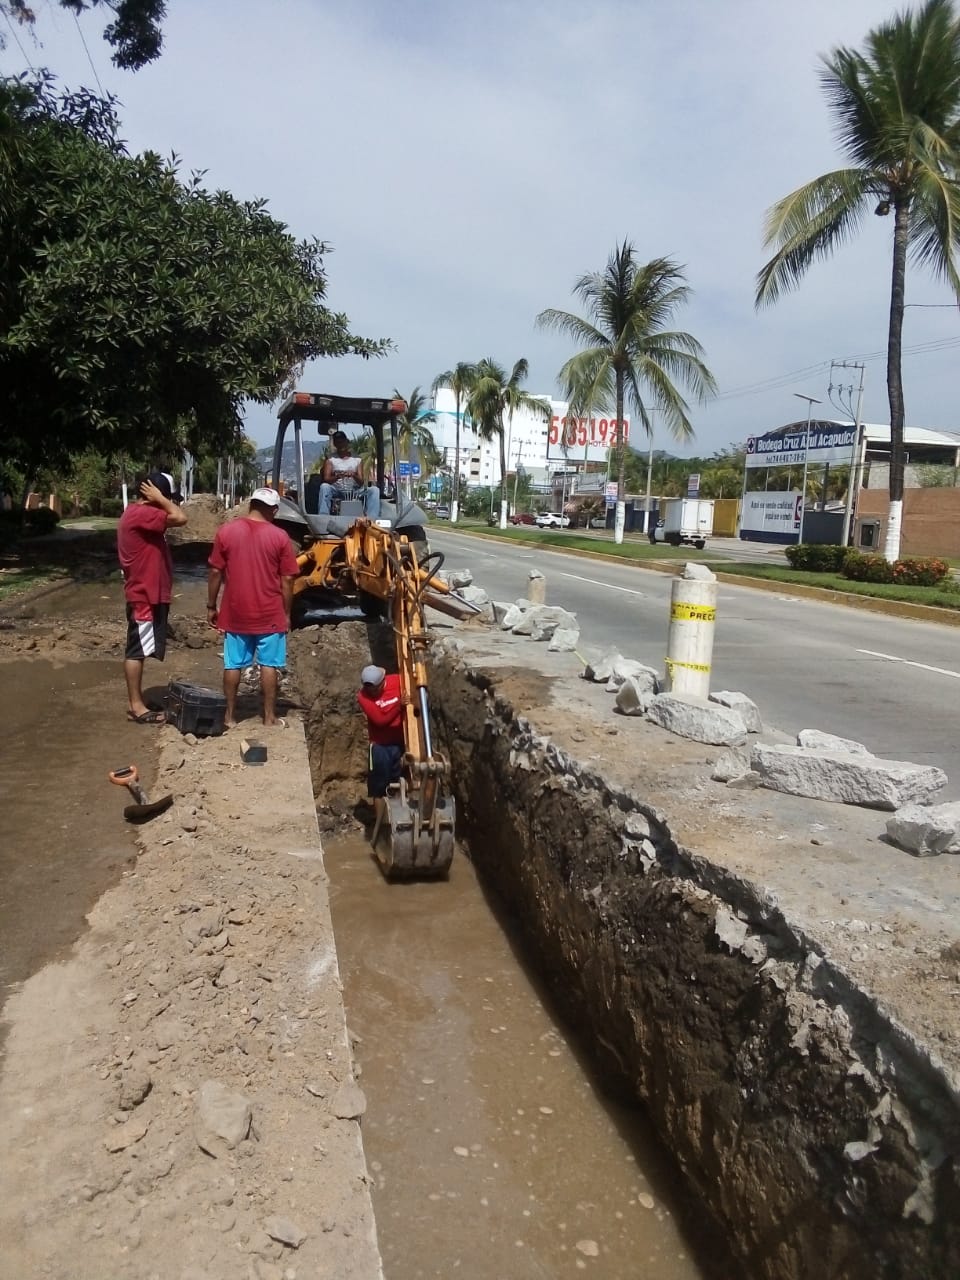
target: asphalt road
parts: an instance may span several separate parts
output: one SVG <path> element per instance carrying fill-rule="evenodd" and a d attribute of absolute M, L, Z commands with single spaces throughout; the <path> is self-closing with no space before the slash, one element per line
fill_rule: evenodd
<path fill-rule="evenodd" d="M 712 688 L 744 692 L 756 702 L 765 723 L 792 735 L 802 728 L 815 728 L 859 740 L 880 756 L 939 765 L 951 780 L 942 798 L 960 798 L 960 631 L 952 627 L 897 618 L 791 596 L 786 585 L 781 594 L 721 583 L 718 593 Z M 528 572 L 535 566 L 547 576 L 547 600 L 577 613 L 583 646 L 616 646 L 623 654 L 664 670 L 672 577 L 660 572 L 475 538 L 430 526 L 430 546 L 446 553 L 445 568 L 470 567 L 476 581 L 493 599 L 509 601 L 525 595 Z"/>

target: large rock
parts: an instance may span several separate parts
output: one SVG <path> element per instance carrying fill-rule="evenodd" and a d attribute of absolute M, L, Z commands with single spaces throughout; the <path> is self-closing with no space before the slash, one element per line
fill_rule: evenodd
<path fill-rule="evenodd" d="M 637 677 L 629 676 L 618 687 L 615 699 L 616 708 L 622 714 L 630 716 L 639 716 L 645 714 L 656 693 L 655 687 L 650 687 L 648 682 Z"/>
<path fill-rule="evenodd" d="M 575 615 L 558 606 L 538 605 L 525 611 L 520 621 L 512 628 L 513 634 L 530 636 L 536 640 L 549 640 L 558 627 L 571 628 L 577 627 L 577 620 Z"/>
<path fill-rule="evenodd" d="M 240 1094 L 232 1091 L 218 1081 L 208 1080 L 201 1084 L 197 1099 L 195 1123 L 195 1134 L 198 1145 L 209 1154 L 216 1157 L 222 1154 L 224 1148 L 234 1149 L 248 1136 L 252 1120 L 252 1109 L 249 1101 Z"/>
<path fill-rule="evenodd" d="M 471 585 L 473 581 L 473 573 L 468 569 L 449 571 L 448 577 L 449 585 L 456 589 L 467 587 Z"/>
<path fill-rule="evenodd" d="M 763 786 L 769 789 L 829 801 L 882 809 L 895 810 L 913 801 L 922 802 L 946 785 L 947 779 L 943 771 L 933 766 L 886 760 L 868 755 L 849 752 L 818 752 L 805 747 L 754 744 L 751 756 L 751 769 L 759 774 Z"/>
<path fill-rule="evenodd" d="M 681 577 L 686 580 L 695 580 L 711 582 L 717 581 L 716 576 L 708 567 L 702 564 L 694 562 L 687 562 L 684 567 Z"/>
<path fill-rule="evenodd" d="M 526 610 L 521 608 L 519 604 L 515 603 L 510 605 L 506 606 L 500 624 L 502 630 L 511 631 L 523 618 Z"/>
<path fill-rule="evenodd" d="M 802 729 L 797 736 L 797 746 L 828 753 L 835 752 L 868 756 L 873 754 L 865 745 L 859 742 L 827 733 L 814 729 Z"/>
<path fill-rule="evenodd" d="M 611 665 L 610 677 L 607 682 L 607 690 L 613 692 L 628 678 L 635 679 L 640 687 L 645 689 L 652 693 L 656 693 L 659 688 L 659 675 L 655 670 L 646 666 L 637 660 L 625 658 L 618 655 Z"/>
<path fill-rule="evenodd" d="M 887 821 L 886 830 L 888 839 L 899 847 L 916 856 L 934 856 L 944 853 L 960 853 L 960 802 L 950 802 L 938 806 L 906 805 Z"/>
<path fill-rule="evenodd" d="M 548 650 L 552 652 L 570 652 L 575 651 L 579 642 L 580 632 L 578 628 L 557 627 L 549 641 Z"/>
<path fill-rule="evenodd" d="M 647 719 L 682 737 L 709 744 L 730 746 L 742 744 L 746 737 L 746 729 L 742 717 L 736 712 L 694 695 L 665 692 L 653 696 L 646 712 Z"/>
<path fill-rule="evenodd" d="M 762 733 L 762 723 L 758 707 L 748 696 L 740 692 L 722 691 L 709 693 L 709 700 L 739 713 L 744 722 L 747 733 Z"/>
<path fill-rule="evenodd" d="M 594 682 L 607 684 L 611 677 L 615 664 L 626 661 L 617 648 L 610 648 L 603 653 L 591 652 L 588 656 L 582 678 Z"/>
<path fill-rule="evenodd" d="M 478 606 L 483 606 L 489 603 L 489 597 L 486 591 L 478 587 L 468 585 L 458 588 L 457 594 L 462 599 L 471 604 Z"/>

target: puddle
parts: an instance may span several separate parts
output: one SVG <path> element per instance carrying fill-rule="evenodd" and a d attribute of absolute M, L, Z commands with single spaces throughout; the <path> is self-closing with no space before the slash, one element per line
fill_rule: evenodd
<path fill-rule="evenodd" d="M 704 1276 L 677 1224 L 680 1200 L 654 1140 L 636 1113 L 620 1108 L 599 1093 L 484 897 L 470 862 L 458 852 L 448 883 L 386 884 L 373 864 L 363 840 L 330 842 L 325 855 L 348 1020 L 368 1102 L 363 1131 L 386 1276 L 391 1280 L 463 1275 L 471 1280 L 520 1280 L 590 1274 L 605 1278 L 655 1275 L 660 1280 L 689 1280 Z"/>

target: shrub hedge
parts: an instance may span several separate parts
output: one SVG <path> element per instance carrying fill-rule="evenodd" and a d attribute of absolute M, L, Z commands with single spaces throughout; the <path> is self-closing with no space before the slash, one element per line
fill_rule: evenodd
<path fill-rule="evenodd" d="M 891 563 L 878 554 L 865 554 L 854 549 L 836 545 L 800 544 L 785 547 L 785 555 L 792 568 L 811 572 L 840 573 L 851 580 L 875 583 L 890 583 L 908 586 L 937 586 L 949 576 L 950 568 L 946 561 L 935 557 L 904 558 Z"/>
<path fill-rule="evenodd" d="M 813 572 L 841 572 L 849 549 L 844 546 L 829 544 L 802 544 L 786 545 L 784 552 L 788 562 L 792 568 Z"/>

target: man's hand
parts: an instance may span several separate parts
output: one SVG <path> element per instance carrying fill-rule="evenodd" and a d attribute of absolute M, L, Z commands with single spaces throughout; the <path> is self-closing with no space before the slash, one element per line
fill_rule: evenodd
<path fill-rule="evenodd" d="M 165 508 L 169 505 L 169 501 L 158 487 L 148 480 L 144 480 L 141 484 L 140 489 L 140 496 L 147 501 L 154 505 Z"/>
<path fill-rule="evenodd" d="M 207 625 L 215 630 L 219 630 L 218 625 L 218 619 L 219 613 L 216 605 L 212 606 L 208 605 L 206 611 L 206 617 Z"/>

